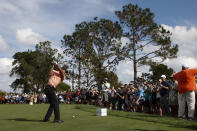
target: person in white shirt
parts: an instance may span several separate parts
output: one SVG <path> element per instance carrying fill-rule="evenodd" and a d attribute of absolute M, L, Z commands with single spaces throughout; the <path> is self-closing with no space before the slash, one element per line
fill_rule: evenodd
<path fill-rule="evenodd" d="M 101 95 L 101 99 L 105 107 L 106 105 L 107 107 L 108 99 L 108 92 L 110 88 L 110 83 L 106 82 L 109 80 L 106 78 L 104 78 L 104 81 L 102 85 Z"/>

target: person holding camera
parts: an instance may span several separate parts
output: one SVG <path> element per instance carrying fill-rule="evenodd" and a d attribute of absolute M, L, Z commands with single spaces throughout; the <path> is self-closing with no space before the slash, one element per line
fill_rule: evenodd
<path fill-rule="evenodd" d="M 101 94 L 101 99 L 105 107 L 107 106 L 108 102 L 108 92 L 110 88 L 110 83 L 108 83 L 108 79 L 106 78 L 105 77 L 103 83 L 101 87 L 102 87 Z"/>
<path fill-rule="evenodd" d="M 168 104 L 169 96 L 169 90 L 171 85 L 166 80 L 166 76 L 165 75 L 161 75 L 160 87 L 159 92 L 160 90 L 160 101 L 162 112 L 163 113 L 159 115 L 163 115 L 163 114 L 168 116 L 169 114 L 169 108 Z"/>
<path fill-rule="evenodd" d="M 55 92 L 55 89 L 59 84 L 60 83 L 65 79 L 65 72 L 59 65 L 53 64 L 51 70 L 50 68 L 49 76 L 50 76 L 47 84 L 44 90 L 45 93 L 47 97 L 50 104 L 50 105 L 46 114 L 43 120 L 45 122 L 49 121 L 51 115 L 54 109 L 55 118 L 54 119 L 55 124 L 56 123 L 61 123 L 64 121 L 60 120 L 59 104 L 58 99 Z M 54 66 L 58 67 L 57 68 L 57 70 L 54 69 Z"/>

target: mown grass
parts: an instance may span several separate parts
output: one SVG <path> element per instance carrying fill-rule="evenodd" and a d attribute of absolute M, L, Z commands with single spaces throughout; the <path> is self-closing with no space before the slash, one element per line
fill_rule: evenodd
<path fill-rule="evenodd" d="M 176 118 L 166 117 L 161 117 L 156 115 L 152 115 L 140 113 L 136 113 L 116 111 L 108 111 L 108 117 L 102 117 L 96 116 L 96 110 L 98 107 L 87 105 L 60 105 L 61 118 L 65 122 L 60 124 L 58 123 L 52 123 L 54 116 L 52 116 L 50 122 L 41 122 L 46 112 L 49 105 L 47 104 L 42 104 L 40 105 L 32 105 L 34 106 L 26 105 L 0 105 L 0 131 L 61 131 L 67 131 L 65 130 L 72 131 L 129 131 L 133 130 L 144 131 L 166 131 L 170 130 L 175 131 L 175 130 L 182 131 L 197 130 L 197 121 L 180 120 Z"/>

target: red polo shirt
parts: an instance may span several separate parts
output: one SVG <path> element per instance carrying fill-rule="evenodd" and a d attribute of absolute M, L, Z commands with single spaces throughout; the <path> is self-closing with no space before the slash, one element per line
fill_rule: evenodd
<path fill-rule="evenodd" d="M 178 83 L 178 91 L 179 93 L 183 93 L 195 90 L 197 90 L 196 87 L 195 73 L 196 75 L 197 73 L 197 68 L 193 69 L 188 69 L 182 70 L 182 71 L 177 73 L 173 76 L 176 81 L 177 79 Z"/>

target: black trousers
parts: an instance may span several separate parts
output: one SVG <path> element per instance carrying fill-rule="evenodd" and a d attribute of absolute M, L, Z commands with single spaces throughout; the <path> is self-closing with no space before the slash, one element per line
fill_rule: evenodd
<path fill-rule="evenodd" d="M 54 109 L 54 113 L 55 117 L 54 120 L 60 120 L 60 119 L 59 104 L 58 99 L 55 93 L 55 88 L 53 86 L 47 85 L 44 90 L 45 93 L 47 97 L 48 101 L 50 104 L 50 105 L 46 114 L 44 120 L 49 120 L 51 115 Z"/>

